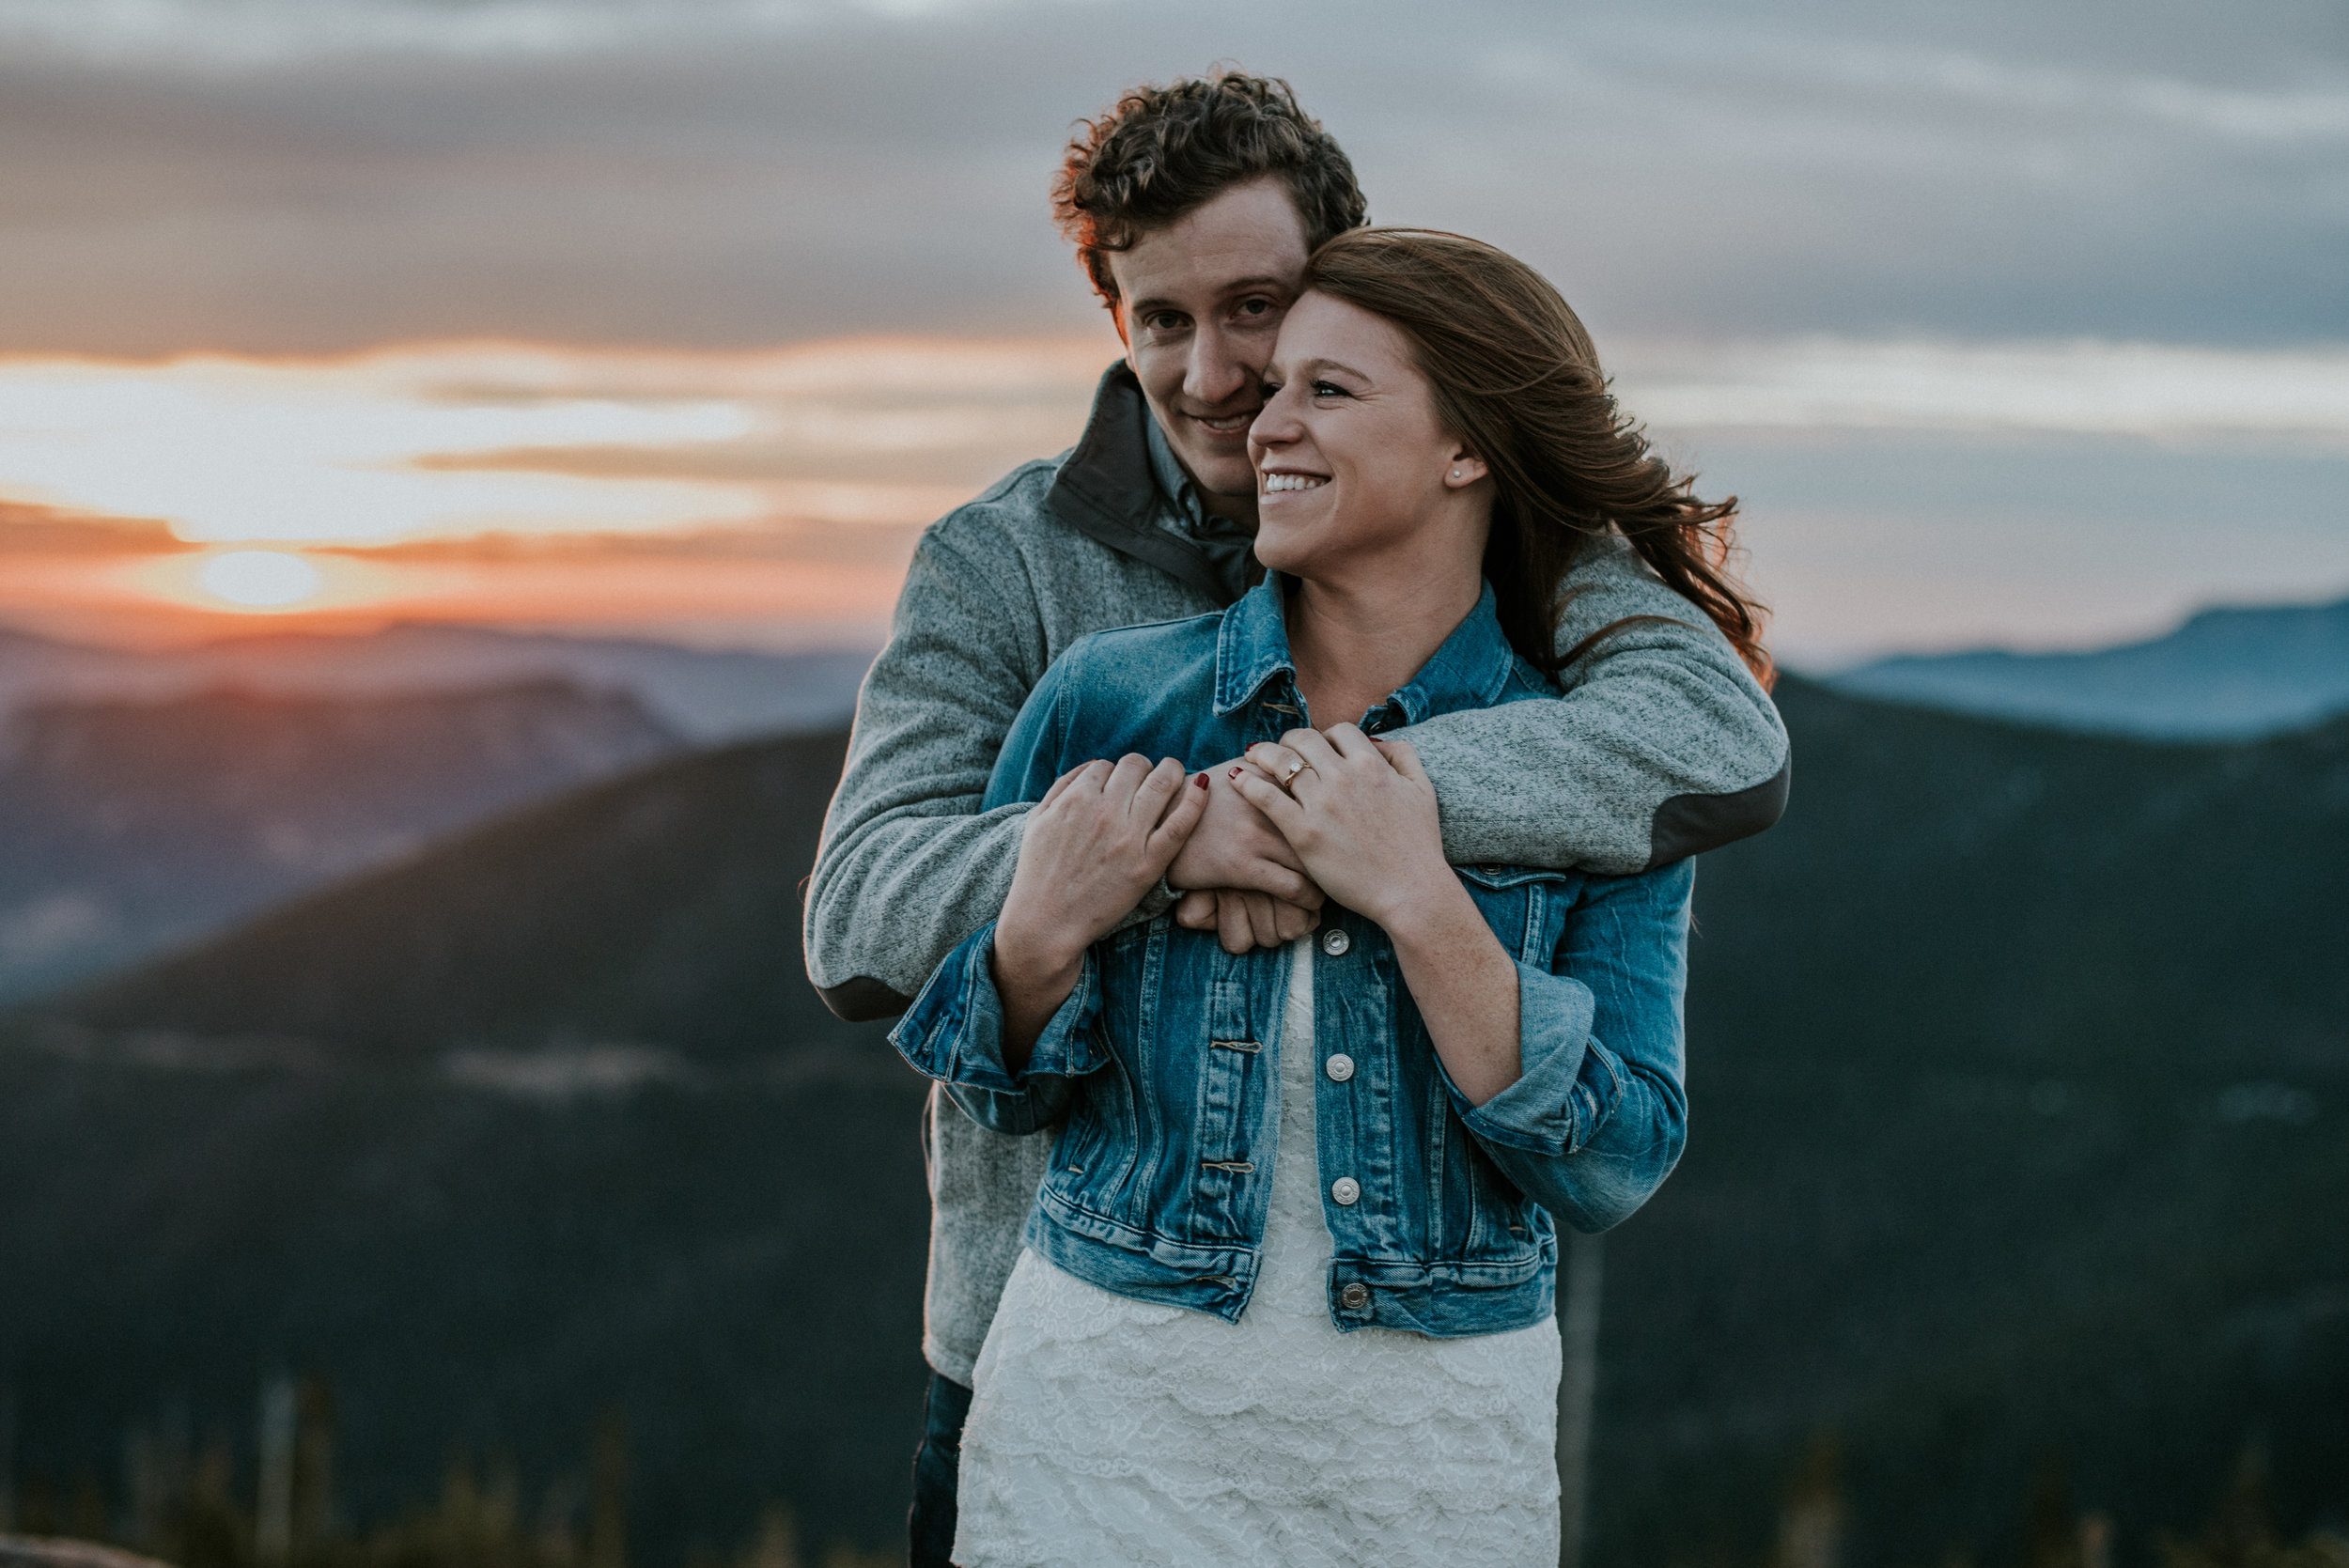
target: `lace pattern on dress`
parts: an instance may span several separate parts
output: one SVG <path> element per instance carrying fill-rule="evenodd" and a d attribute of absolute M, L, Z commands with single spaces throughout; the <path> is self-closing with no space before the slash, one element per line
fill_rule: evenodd
<path fill-rule="evenodd" d="M 966 1568 L 1195 1568 L 1520 1564 L 1556 1560 L 1558 1492 L 1553 1452 L 1560 1348 L 1553 1323 L 1452 1341 L 1372 1327 L 1342 1334 L 1330 1318 L 1328 1277 L 1332 1256 L 1315 1151 L 1312 941 L 1295 944 L 1279 1063 L 1282 1106 L 1259 1284 L 1240 1323 L 1114 1296 L 1022 1251 L 974 1371 L 975 1395 L 962 1446 L 956 1562 Z"/>

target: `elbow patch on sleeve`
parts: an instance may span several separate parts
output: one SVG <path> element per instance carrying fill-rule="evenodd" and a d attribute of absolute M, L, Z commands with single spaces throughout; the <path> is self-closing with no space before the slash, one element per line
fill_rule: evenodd
<path fill-rule="evenodd" d="M 834 986 L 817 988 L 819 996 L 829 1010 L 845 1021 L 854 1023 L 889 1020 L 898 1017 L 911 1006 L 912 1001 L 877 979 L 857 975 Z"/>
<path fill-rule="evenodd" d="M 1722 794 L 1687 793 L 1670 797 L 1657 807 L 1651 823 L 1651 857 L 1645 869 L 1652 870 L 1758 833 L 1774 825 L 1784 813 L 1791 790 L 1791 756 L 1770 779 L 1742 790 Z"/>

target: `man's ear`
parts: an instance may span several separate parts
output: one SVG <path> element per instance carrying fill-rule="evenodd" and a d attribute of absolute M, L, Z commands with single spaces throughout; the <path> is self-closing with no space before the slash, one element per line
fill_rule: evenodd
<path fill-rule="evenodd" d="M 1445 488 L 1455 489 L 1463 489 L 1486 478 L 1489 470 L 1483 458 L 1470 448 L 1463 444 L 1455 447 L 1447 459 Z"/>

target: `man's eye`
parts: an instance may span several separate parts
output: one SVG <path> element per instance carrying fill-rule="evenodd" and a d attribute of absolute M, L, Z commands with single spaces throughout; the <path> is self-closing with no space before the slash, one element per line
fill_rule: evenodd
<path fill-rule="evenodd" d="M 1239 314 L 1246 316 L 1261 316 L 1269 312 L 1272 308 L 1270 301 L 1259 298 L 1244 301 L 1238 307 Z"/>
<path fill-rule="evenodd" d="M 1144 325 L 1148 330 L 1162 332 L 1178 330 L 1183 319 L 1178 314 L 1170 312 L 1156 313 L 1145 318 Z"/>

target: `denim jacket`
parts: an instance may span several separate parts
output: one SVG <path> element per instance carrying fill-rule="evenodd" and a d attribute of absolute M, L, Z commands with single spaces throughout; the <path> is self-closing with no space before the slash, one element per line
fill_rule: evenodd
<path fill-rule="evenodd" d="M 1672 1170 L 1685 1141 L 1682 1014 L 1690 862 L 1622 877 L 1489 866 L 1458 872 L 1518 971 L 1522 1077 L 1481 1106 L 1471 1106 L 1445 1074 L 1383 931 L 1352 911 L 1329 906 L 1315 941 L 1315 1048 L 1351 1057 L 1352 1069 L 1313 1075 L 1324 1216 L 1334 1243 L 1327 1301 L 1341 1331 L 1374 1324 L 1444 1337 L 1497 1332 L 1539 1322 L 1553 1311 L 1556 1217 L 1585 1232 L 1608 1228 L 1637 1209 Z M 1240 1318 L 1256 1281 L 1271 1184 L 1289 950 L 1226 955 L 1213 934 L 1184 930 L 1165 915 L 1129 924 L 1088 950 L 1079 981 L 1017 1074 L 1005 1069 L 988 924 L 946 956 L 890 1038 L 983 1126 L 1019 1135 L 1060 1128 L 1023 1239 L 1053 1265 L 1118 1295 Z M 1082 761 L 1136 752 L 1202 769 L 1307 722 L 1285 637 L 1283 579 L 1272 576 L 1222 613 L 1090 635 L 1074 644 L 1033 692 L 1001 753 L 985 805 L 1039 800 L 1056 777 Z M 1359 722 L 1372 735 L 1441 713 L 1550 695 L 1550 686 L 1506 644 L 1489 590 L 1410 682 Z"/>

